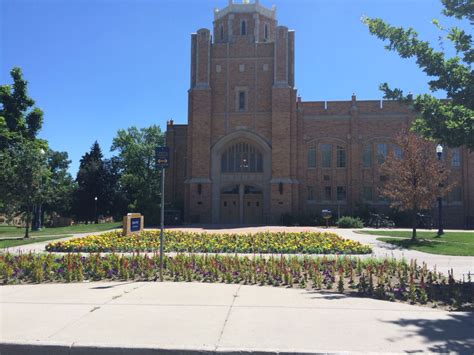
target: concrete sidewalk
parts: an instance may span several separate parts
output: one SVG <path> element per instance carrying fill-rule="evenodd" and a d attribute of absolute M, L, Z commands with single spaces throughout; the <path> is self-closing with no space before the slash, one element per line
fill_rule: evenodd
<path fill-rule="evenodd" d="M 227 352 L 254 351 L 274 353 L 323 352 L 439 352 L 474 353 L 474 315 L 470 313 L 451 313 L 424 307 L 303 290 L 253 286 L 196 283 L 114 282 L 96 282 L 92 283 L 0 286 L 0 344 L 0 354 L 77 354 L 92 353 L 147 354 L 168 353 Z"/>

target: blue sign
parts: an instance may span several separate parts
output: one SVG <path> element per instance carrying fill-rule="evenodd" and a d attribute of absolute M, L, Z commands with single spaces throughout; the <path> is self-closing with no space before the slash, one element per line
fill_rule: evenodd
<path fill-rule="evenodd" d="M 156 163 L 158 168 L 168 168 L 170 159 L 169 154 L 169 147 L 161 146 L 156 148 L 155 153 Z"/>
<path fill-rule="evenodd" d="M 131 218 L 130 223 L 130 231 L 133 232 L 140 231 L 141 229 L 141 218 Z"/>

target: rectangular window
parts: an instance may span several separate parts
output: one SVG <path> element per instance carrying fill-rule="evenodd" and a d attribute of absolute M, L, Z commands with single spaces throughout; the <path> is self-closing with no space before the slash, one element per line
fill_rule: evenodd
<path fill-rule="evenodd" d="M 335 165 L 339 168 L 345 168 L 346 166 L 346 152 L 345 147 L 337 145 L 337 165 Z"/>
<path fill-rule="evenodd" d="M 363 147 L 363 167 L 366 168 L 370 168 L 372 164 L 372 148 L 371 144 L 364 144 Z"/>
<path fill-rule="evenodd" d="M 310 186 L 308 186 L 307 189 L 308 196 L 307 200 L 310 201 L 314 201 L 315 199 L 314 191 L 314 187 Z"/>
<path fill-rule="evenodd" d="M 238 110 L 240 111 L 244 111 L 246 108 L 246 102 L 245 91 L 239 91 L 238 96 Z"/>
<path fill-rule="evenodd" d="M 460 186 L 456 186 L 451 190 L 449 194 L 449 198 L 450 202 L 461 202 L 462 200 L 462 191 Z"/>
<path fill-rule="evenodd" d="M 330 144 L 321 144 L 320 149 L 321 147 L 321 164 L 323 168 L 329 168 L 331 167 L 332 149 L 332 145 Z"/>
<path fill-rule="evenodd" d="M 316 168 L 316 148 L 310 148 L 308 151 L 308 168 Z"/>
<path fill-rule="evenodd" d="M 385 143 L 381 143 L 377 144 L 377 160 L 379 164 L 383 164 L 387 155 L 387 144 Z"/>
<path fill-rule="evenodd" d="M 370 203 L 373 199 L 373 190 L 371 186 L 364 186 L 363 189 L 363 200 L 366 201 L 370 201 Z"/>
<path fill-rule="evenodd" d="M 460 148 L 454 148 L 452 149 L 452 153 L 451 166 L 454 167 L 460 167 L 461 163 L 461 161 Z"/>
<path fill-rule="evenodd" d="M 332 199 L 331 186 L 325 186 L 324 188 L 323 195 L 323 199 L 326 201 L 331 201 Z"/>
<path fill-rule="evenodd" d="M 345 201 L 346 199 L 346 188 L 343 186 L 337 186 L 337 201 Z"/>

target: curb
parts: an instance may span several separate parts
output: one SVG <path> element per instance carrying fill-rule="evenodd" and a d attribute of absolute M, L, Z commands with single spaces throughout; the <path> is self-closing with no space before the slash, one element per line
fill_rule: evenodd
<path fill-rule="evenodd" d="M 187 355 L 205 355 L 214 354 L 237 355 L 255 354 L 256 355 L 296 355 L 319 354 L 339 354 L 347 352 L 317 352 L 264 350 L 244 350 L 224 349 L 220 350 L 190 349 L 182 349 L 176 348 L 172 349 L 147 347 L 103 346 L 74 345 L 74 343 L 70 345 L 56 345 L 40 343 L 35 344 L 29 343 L 5 343 L 0 343 L 0 354 L 5 355 L 15 355 L 19 354 L 26 355 L 89 355 L 93 354 L 102 355 L 159 355 L 176 355 L 180 354 Z"/>

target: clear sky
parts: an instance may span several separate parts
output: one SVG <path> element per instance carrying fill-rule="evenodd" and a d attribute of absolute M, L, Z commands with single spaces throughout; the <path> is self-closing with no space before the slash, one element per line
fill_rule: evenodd
<path fill-rule="evenodd" d="M 14 66 L 20 66 L 29 82 L 29 94 L 44 111 L 45 122 L 40 136 L 48 140 L 52 149 L 68 152 L 71 160 L 71 173 L 76 174 L 80 158 L 97 139 L 106 157 L 112 156 L 109 150 L 117 130 L 135 125 L 142 128 L 156 123 L 165 129 L 166 120 L 172 118 L 178 123 L 187 123 L 187 91 L 189 87 L 190 34 L 203 27 L 212 28 L 214 7 L 223 8 L 228 4 L 226 0 L 0 0 L 0 84 L 12 83 L 8 72 Z M 421 37 L 437 43 L 440 32 L 430 23 L 433 18 L 442 19 L 442 24 L 452 24 L 453 20 L 441 16 L 441 3 L 437 0 L 260 0 L 266 6 L 276 5 L 279 24 L 296 30 L 295 67 L 297 89 L 304 101 L 323 100 L 348 100 L 354 91 L 359 99 L 380 99 L 379 83 L 387 81 L 393 86 L 415 93 L 427 92 L 427 78 L 417 67 L 414 60 L 402 60 L 395 53 L 386 51 L 381 41 L 370 35 L 360 20 L 362 16 L 380 17 L 397 26 L 413 26 Z"/>

